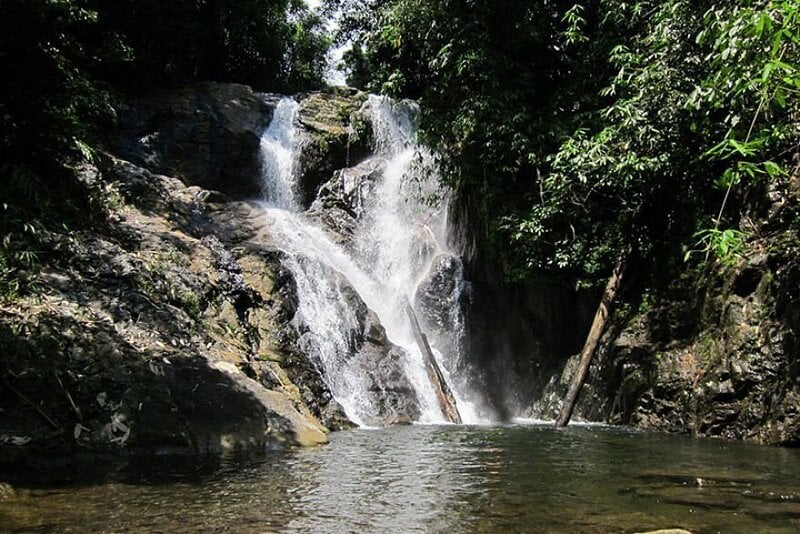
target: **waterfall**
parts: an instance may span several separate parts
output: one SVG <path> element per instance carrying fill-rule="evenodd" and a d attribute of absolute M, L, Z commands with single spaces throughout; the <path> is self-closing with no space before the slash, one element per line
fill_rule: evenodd
<path fill-rule="evenodd" d="M 296 101 L 290 98 L 282 98 L 275 109 L 272 121 L 261 137 L 260 144 L 260 160 L 262 179 L 262 198 L 273 207 L 291 210 L 296 210 L 296 203 L 294 197 L 295 164 L 297 147 L 295 123 L 299 105 Z"/>
<path fill-rule="evenodd" d="M 402 305 L 407 297 L 418 308 L 417 291 L 443 257 L 456 257 L 448 246 L 447 197 L 440 189 L 433 156 L 414 142 L 416 105 L 370 95 L 363 111 L 371 118 L 374 137 L 374 157 L 386 162 L 385 170 L 362 201 L 362 210 L 353 234 L 353 245 L 346 249 L 332 240 L 324 229 L 301 213 L 294 198 L 295 183 L 294 162 L 297 156 L 296 123 L 297 103 L 287 97 L 281 101 L 261 142 L 265 208 L 276 245 L 287 255 L 284 264 L 293 274 L 297 282 L 298 300 L 297 327 L 301 346 L 320 369 L 333 395 L 353 421 L 362 426 L 369 425 L 381 400 L 370 384 L 374 378 L 370 363 L 356 354 L 357 337 L 364 312 L 359 306 L 360 300 L 379 318 L 389 340 L 402 349 L 402 366 L 419 402 L 419 422 L 432 423 L 444 421 Z M 461 380 L 452 375 L 462 357 L 458 342 L 437 344 L 437 336 L 431 336 L 434 352 L 455 394 L 464 422 L 478 422 L 478 416 Z M 463 321 L 458 303 L 463 284 L 460 269 L 454 269 L 446 311 L 450 339 L 463 338 Z"/>

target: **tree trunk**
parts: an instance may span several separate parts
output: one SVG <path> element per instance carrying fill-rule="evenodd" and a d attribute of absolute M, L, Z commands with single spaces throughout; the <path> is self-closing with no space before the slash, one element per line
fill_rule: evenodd
<path fill-rule="evenodd" d="M 405 306 L 406 312 L 409 318 L 416 341 L 422 353 L 427 373 L 441 410 L 443 414 L 449 422 L 456 424 L 461 424 L 462 420 L 458 411 L 455 399 L 436 361 L 429 344 L 426 336 L 422 331 L 417 319 L 416 315 L 410 303 L 406 301 Z"/>
<path fill-rule="evenodd" d="M 620 286 L 623 274 L 630 252 L 630 248 L 620 256 L 605 289 L 597 310 L 590 330 L 582 350 L 579 364 L 571 383 L 569 390 L 564 398 L 559 416 L 555 423 L 555 427 L 564 427 L 569 423 L 576 402 L 587 375 L 591 362 L 599 344 L 600 339 L 608 324 L 611 314 L 613 302 Z"/>

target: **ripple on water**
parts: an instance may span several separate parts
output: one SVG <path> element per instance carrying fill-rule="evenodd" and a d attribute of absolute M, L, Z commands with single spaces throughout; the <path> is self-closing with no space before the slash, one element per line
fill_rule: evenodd
<path fill-rule="evenodd" d="M 414 426 L 375 431 L 358 430 L 333 434 L 329 446 L 313 449 L 279 451 L 248 458 L 133 458 L 122 464 L 76 464 L 38 473 L 27 470 L 6 475 L 17 489 L 16 497 L 0 502 L 0 531 L 199 531 L 222 530 L 238 532 L 523 532 L 544 530 L 554 532 L 628 532 L 677 526 L 698 532 L 797 532 L 800 526 L 800 451 L 627 431 L 608 427 L 577 427 L 557 431 L 548 426 L 511 425 L 499 427 Z"/>

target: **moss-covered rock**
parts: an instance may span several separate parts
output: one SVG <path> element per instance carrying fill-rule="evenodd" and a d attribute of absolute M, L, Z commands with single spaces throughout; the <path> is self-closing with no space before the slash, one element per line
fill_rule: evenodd
<path fill-rule="evenodd" d="M 341 88 L 330 93 L 320 92 L 300 96 L 299 119 L 301 156 L 298 163 L 301 205 L 308 207 L 314 201 L 321 186 L 330 179 L 334 171 L 353 166 L 361 161 L 369 154 L 371 144 L 369 121 L 358 113 L 367 98 L 367 94 L 345 88 Z"/>

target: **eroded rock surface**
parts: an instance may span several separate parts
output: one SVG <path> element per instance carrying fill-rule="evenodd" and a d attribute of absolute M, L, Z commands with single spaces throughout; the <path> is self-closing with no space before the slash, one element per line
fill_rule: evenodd
<path fill-rule="evenodd" d="M 754 441 L 760 443 L 793 446 L 800 445 L 800 335 L 800 307 L 796 296 L 800 281 L 800 241 L 795 230 L 774 224 L 775 219 L 800 215 L 800 203 L 789 187 L 773 197 L 775 201 L 766 218 L 758 222 L 761 234 L 751 245 L 751 254 L 732 265 L 717 265 L 703 273 L 688 273 L 673 282 L 672 292 L 637 313 L 623 315 L 605 336 L 604 346 L 584 388 L 576 412 L 580 417 L 662 431 Z M 571 378 L 575 356 L 545 389 L 536 407 L 538 416 L 553 417 Z"/>
<path fill-rule="evenodd" d="M 176 177 L 188 184 L 223 192 L 230 196 L 241 199 L 256 198 L 260 191 L 258 150 L 261 132 L 269 124 L 279 96 L 255 94 L 249 87 L 235 84 L 201 83 L 180 89 L 128 100 L 121 104 L 119 112 L 120 124 L 118 151 L 120 156 L 153 172 Z"/>
<path fill-rule="evenodd" d="M 59 436 L 64 443 L 95 448 L 139 448 L 217 452 L 228 449 L 259 448 L 280 443 L 308 445 L 326 442 L 326 430 L 304 401 L 298 386 L 289 377 L 299 358 L 292 345 L 295 334 L 289 323 L 296 306 L 292 277 L 281 267 L 281 254 L 264 241 L 249 239 L 259 233 L 262 223 L 255 212 L 242 203 L 204 203 L 210 196 L 171 177 L 157 175 L 126 161 L 112 159 L 105 173 L 94 174 L 120 196 L 110 224 L 98 231 L 47 236 L 48 244 L 56 258 L 39 277 L 41 294 L 3 308 L 0 317 L 0 338 L 8 365 L 0 424 L 0 436 L 8 446 L 16 436 L 30 446 Z M 213 235 L 219 219 L 237 230 Z"/>
<path fill-rule="evenodd" d="M 386 168 L 387 163 L 385 159 L 378 157 L 373 157 L 365 160 L 356 166 L 335 171 L 333 177 L 321 186 L 316 199 L 308 211 L 308 215 L 317 221 L 328 230 L 334 241 L 343 246 L 347 247 L 351 246 L 354 232 L 361 217 L 364 212 L 365 204 L 373 193 L 377 181 L 382 175 Z"/>
<path fill-rule="evenodd" d="M 128 101 L 120 106 L 119 144 L 96 165 L 82 168 L 83 179 L 107 191 L 108 219 L 89 230 L 42 235 L 43 267 L 35 282 L 36 294 L 0 307 L 0 349 L 6 357 L 4 379 L 0 386 L 0 448 L 7 451 L 58 444 L 72 448 L 216 452 L 233 449 L 255 449 L 283 444 L 312 445 L 325 442 L 327 431 L 353 427 L 332 395 L 318 366 L 297 342 L 304 325 L 297 318 L 298 300 L 296 281 L 284 265 L 285 256 L 271 242 L 271 228 L 256 197 L 260 194 L 258 143 L 280 96 L 256 94 L 244 86 L 208 83 Z M 329 179 L 335 169 L 348 167 L 367 157 L 370 131 L 358 113 L 366 95 L 351 91 L 302 95 L 299 122 L 303 142 L 302 177 L 310 199 L 327 180 L 333 188 L 321 196 L 331 202 L 314 216 L 334 220 L 336 208 L 356 218 L 361 200 L 384 163 L 377 161 L 338 173 L 339 181 Z M 351 288 L 349 299 L 359 315 L 352 356 L 371 377 L 370 392 L 381 406 L 369 423 L 378 425 L 408 422 L 419 415 L 418 401 L 402 369 L 403 351 L 389 342 L 378 319 Z"/>
<path fill-rule="evenodd" d="M 321 187 L 336 170 L 353 166 L 367 157 L 370 152 L 370 134 L 367 120 L 358 113 L 368 95 L 351 89 L 341 88 L 332 93 L 314 93 L 299 96 L 300 155 L 298 165 L 301 205 L 307 207 L 311 205 Z"/>

